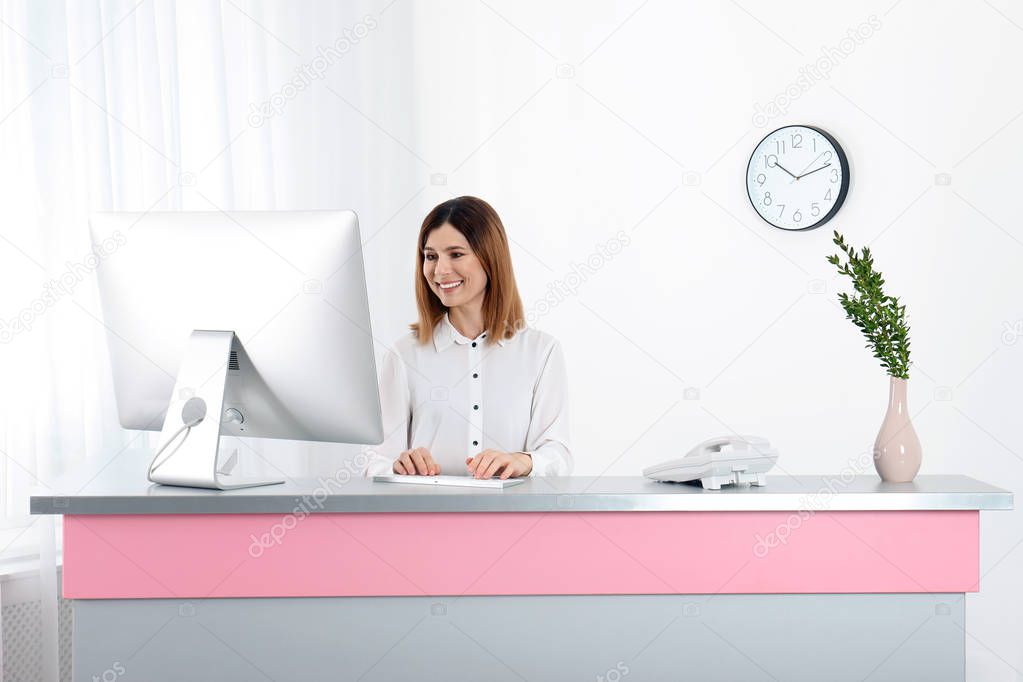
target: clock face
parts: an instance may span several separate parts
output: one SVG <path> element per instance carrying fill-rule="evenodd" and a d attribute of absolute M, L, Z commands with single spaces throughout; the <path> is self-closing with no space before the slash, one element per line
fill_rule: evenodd
<path fill-rule="evenodd" d="M 748 196 L 754 208 L 763 219 L 775 227 L 787 230 L 803 230 L 818 227 L 832 218 L 842 205 L 848 191 L 850 177 L 847 159 L 841 147 L 833 137 L 824 131 L 810 126 L 794 125 L 780 128 L 770 133 L 759 143 L 749 161 L 746 179 Z"/>

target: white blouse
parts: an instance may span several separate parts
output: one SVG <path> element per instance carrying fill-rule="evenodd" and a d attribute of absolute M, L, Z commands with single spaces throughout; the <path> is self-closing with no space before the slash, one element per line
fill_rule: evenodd
<path fill-rule="evenodd" d="M 383 444 L 367 446 L 362 450 L 368 459 L 363 475 L 391 474 L 393 463 L 405 449 L 426 447 L 445 475 L 468 475 L 465 459 L 487 449 L 526 453 L 532 456 L 532 475 L 569 475 L 573 467 L 569 438 L 565 361 L 559 341 L 542 331 L 526 328 L 492 346 L 485 343 L 486 332 L 470 340 L 456 330 L 446 315 L 435 327 L 432 343 L 420 344 L 412 331 L 395 342 L 394 349 L 384 355 L 380 373 L 381 408 L 385 438 Z"/>

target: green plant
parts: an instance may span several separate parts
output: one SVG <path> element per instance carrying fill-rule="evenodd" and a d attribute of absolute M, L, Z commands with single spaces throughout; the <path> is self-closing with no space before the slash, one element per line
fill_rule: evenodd
<path fill-rule="evenodd" d="M 909 327 L 906 320 L 905 305 L 900 305 L 898 298 L 886 295 L 883 290 L 884 280 L 881 274 L 875 270 L 872 256 L 868 247 L 863 247 L 860 253 L 846 244 L 843 236 L 835 230 L 833 240 L 847 258 L 847 262 L 842 263 L 838 255 L 827 256 L 828 262 L 836 266 L 840 274 L 847 275 L 852 281 L 855 294 L 840 293 L 838 297 L 847 316 L 860 330 L 867 341 L 866 347 L 870 349 L 890 376 L 908 380 L 910 357 Z"/>

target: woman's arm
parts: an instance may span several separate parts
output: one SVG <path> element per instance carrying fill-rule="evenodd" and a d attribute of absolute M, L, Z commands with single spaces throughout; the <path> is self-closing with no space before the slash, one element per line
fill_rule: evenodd
<path fill-rule="evenodd" d="M 527 433 L 525 453 L 532 458 L 532 468 L 527 476 L 544 475 L 548 476 L 569 475 L 573 472 L 573 461 L 570 444 L 568 415 L 567 374 L 565 361 L 560 342 L 555 341 L 544 365 L 534 390 L 530 422 Z"/>
<path fill-rule="evenodd" d="M 362 452 L 367 461 L 362 473 L 367 477 L 383 474 L 392 474 L 394 462 L 402 452 L 409 448 L 409 424 L 411 416 L 410 394 L 404 363 L 395 350 L 387 350 L 382 360 L 379 383 L 384 440 L 380 445 L 368 445 L 363 448 Z"/>

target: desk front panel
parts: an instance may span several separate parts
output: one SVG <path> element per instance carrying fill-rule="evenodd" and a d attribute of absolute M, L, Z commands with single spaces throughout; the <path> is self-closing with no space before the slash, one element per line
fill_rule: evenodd
<path fill-rule="evenodd" d="M 562 512 L 69 515 L 64 520 L 64 597 L 79 599 L 160 598 L 524 595 L 875 593 L 973 592 L 979 588 L 979 511 L 844 511 L 808 512 L 730 512 Z"/>

